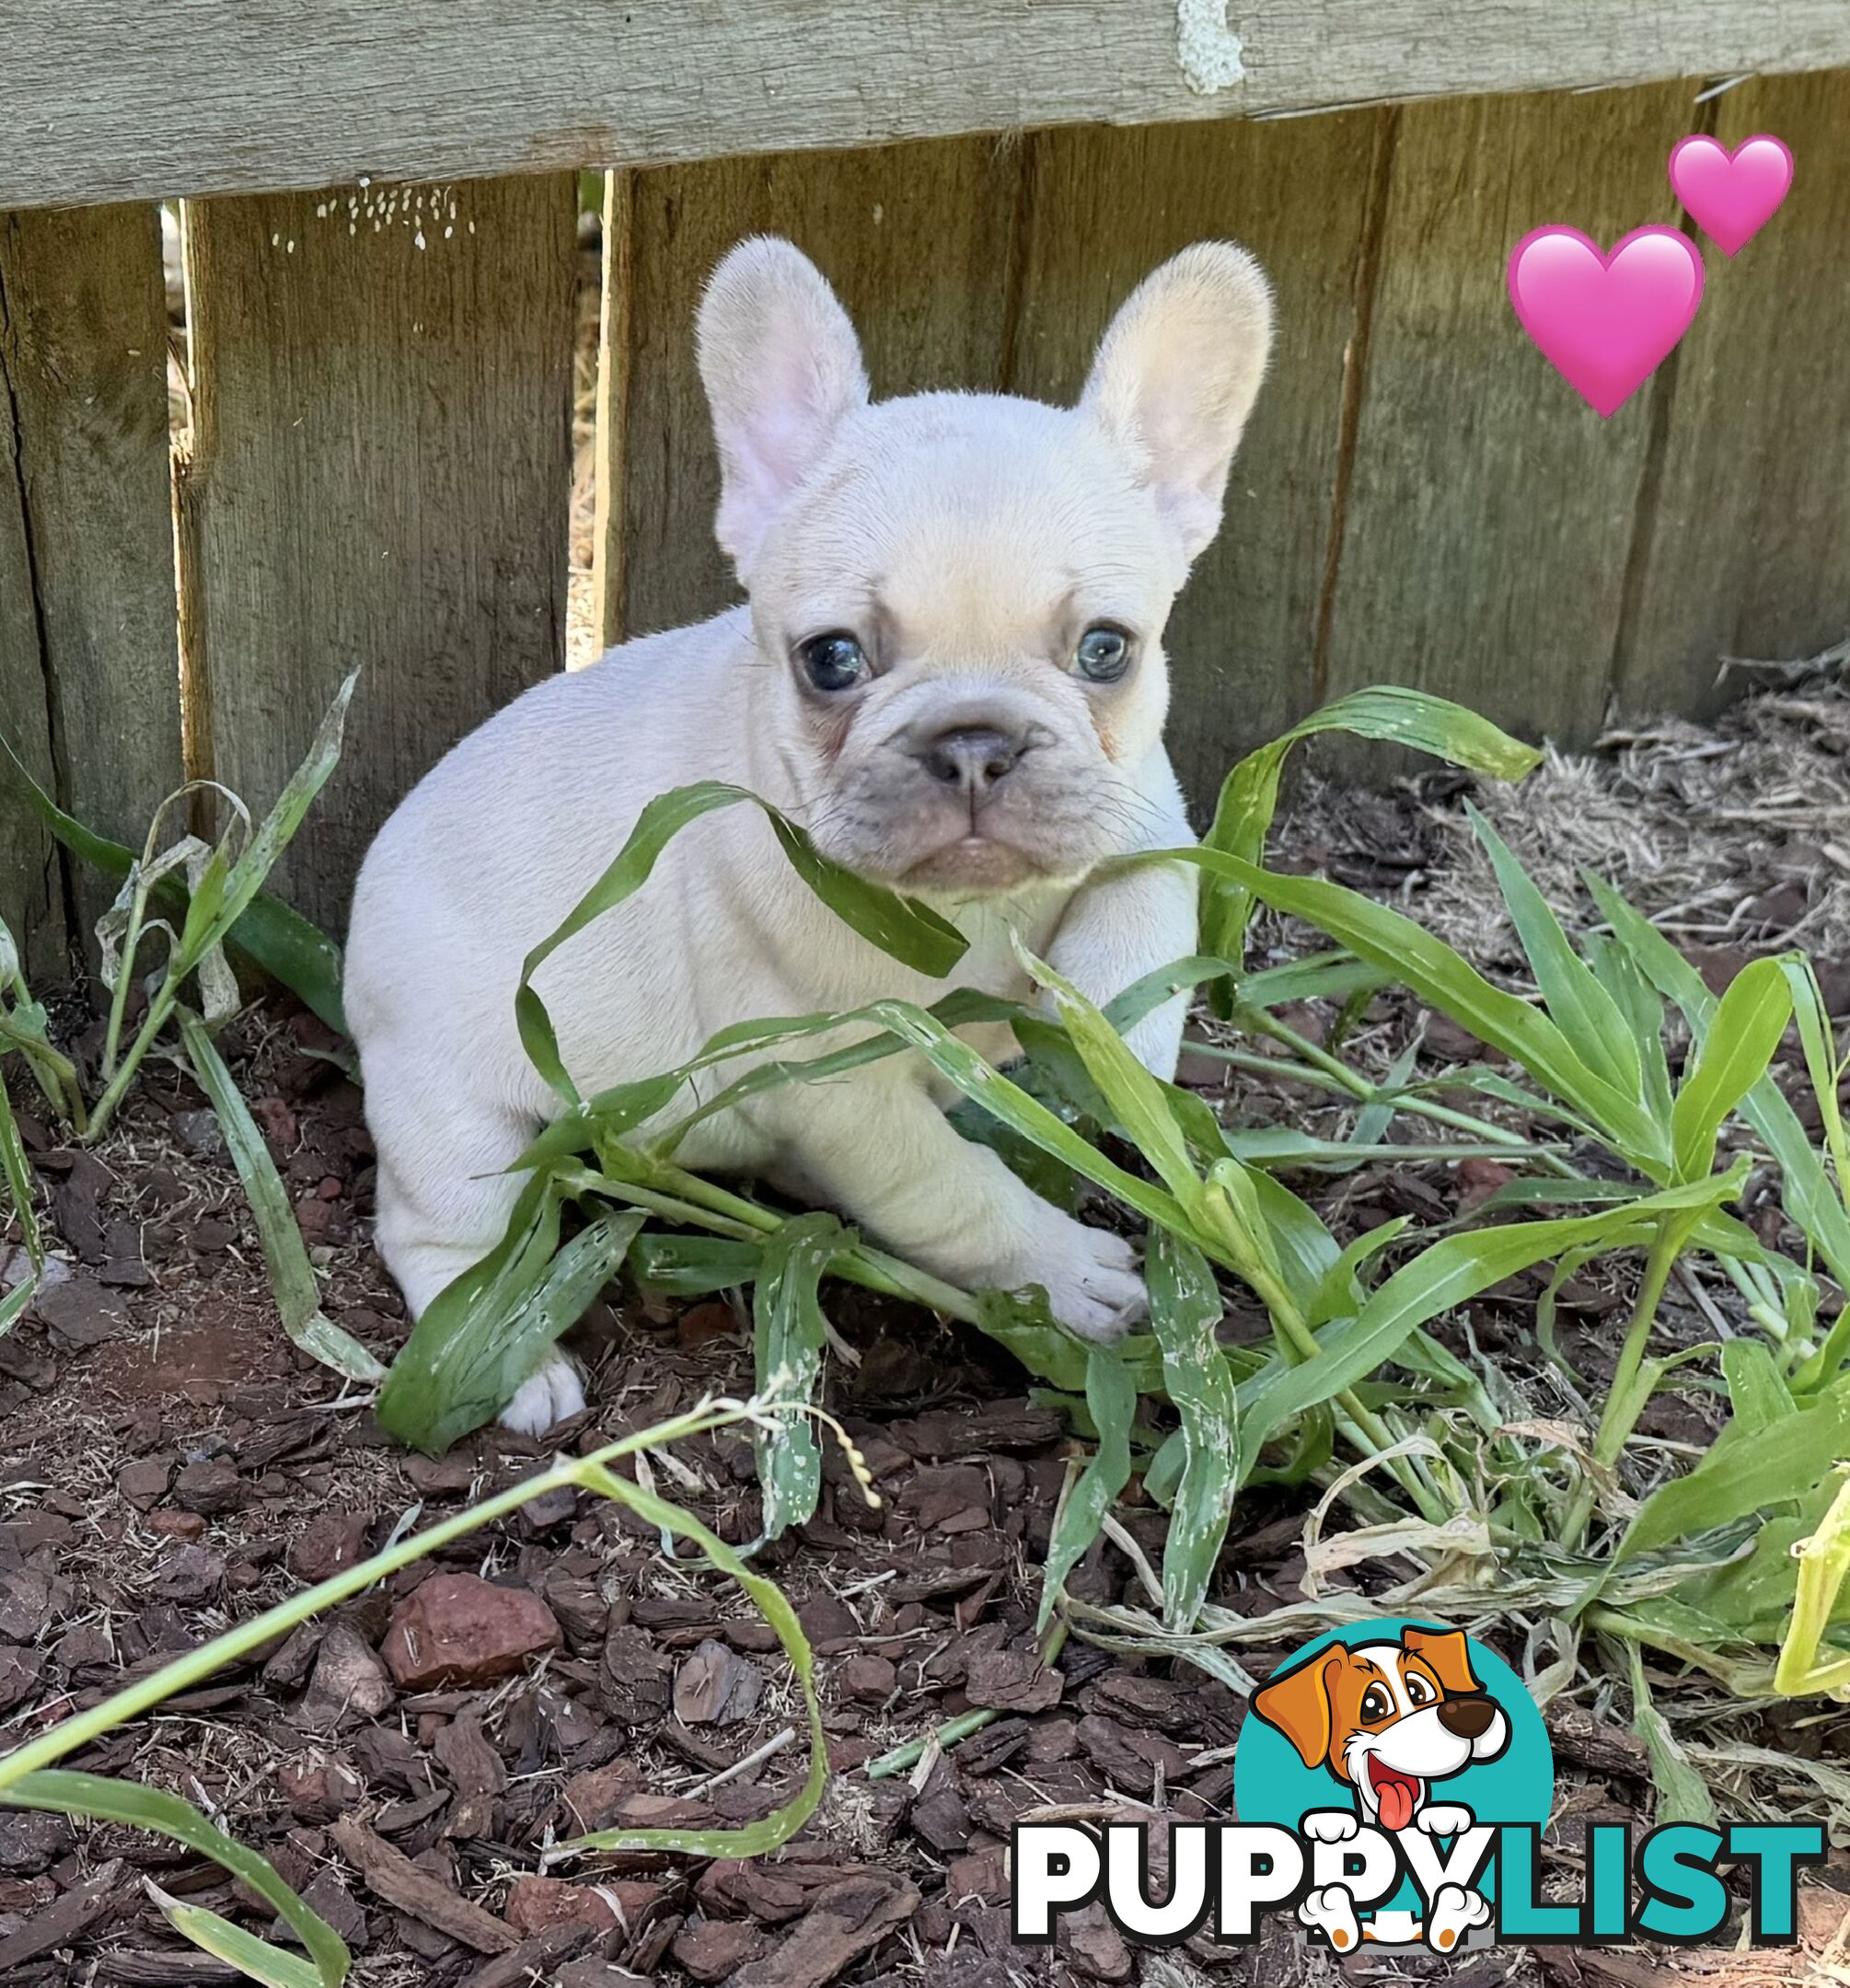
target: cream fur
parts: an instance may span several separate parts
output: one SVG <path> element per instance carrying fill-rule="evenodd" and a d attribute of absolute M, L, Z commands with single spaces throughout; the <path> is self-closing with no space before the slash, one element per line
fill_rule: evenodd
<path fill-rule="evenodd" d="M 1203 244 L 1149 278 L 1107 335 L 1084 399 L 1070 411 L 1002 397 L 942 394 L 871 405 L 852 328 L 818 272 L 788 243 L 755 240 L 722 263 L 700 312 L 700 350 L 723 470 L 718 532 L 747 586 L 750 606 L 615 650 L 590 669 L 540 684 L 460 744 L 418 786 L 379 833 L 355 889 L 345 983 L 379 1158 L 377 1242 L 415 1313 L 499 1238 L 519 1184 L 501 1172 L 557 1105 L 520 1050 L 512 1008 L 523 954 L 562 919 L 619 849 L 649 798 L 696 779 L 734 780 L 787 810 L 835 860 L 939 903 L 973 942 L 949 984 L 916 977 L 839 925 L 790 870 L 758 810 L 742 807 L 703 818 L 672 842 L 642 892 L 563 947 L 538 976 L 568 1067 L 585 1093 L 675 1065 L 730 1022 L 857 1006 L 888 994 L 930 1003 L 954 985 L 1025 997 L 1010 930 L 1098 1001 L 1195 945 L 1193 871 L 1170 865 L 1087 883 L 1109 856 L 1188 839 L 1181 798 L 1161 741 L 1169 689 L 1160 638 L 1172 600 L 1217 520 L 1228 466 L 1263 372 L 1270 322 L 1265 280 L 1240 249 Z M 1130 1247 L 1040 1201 L 990 1151 L 960 1139 L 923 1065 L 898 1056 L 834 1082 L 784 1088 L 698 1128 L 681 1153 L 690 1167 L 759 1173 L 840 1208 L 877 1240 L 938 1275 L 979 1287 L 1045 1286 L 1058 1317 L 1087 1337 L 1122 1333 L 1144 1303 Z M 947 729 L 1005 735 L 1022 757 L 992 787 L 948 786 L 924 755 Z M 793 661 L 803 641 L 834 629 L 857 634 L 879 674 L 848 691 L 815 690 Z M 536 1431 L 584 1404 L 576 1371 L 561 1357 L 528 1381 L 503 1420 Z M 1130 631 L 1136 659 L 1121 685 L 1089 684 L 1071 666 L 1078 637 L 1101 620 Z M 1173 1073 L 1184 1012 L 1178 1000 L 1140 1024 L 1129 1039 L 1149 1068 Z M 1012 1053 L 1005 1031 L 972 1034 L 992 1058 Z"/>

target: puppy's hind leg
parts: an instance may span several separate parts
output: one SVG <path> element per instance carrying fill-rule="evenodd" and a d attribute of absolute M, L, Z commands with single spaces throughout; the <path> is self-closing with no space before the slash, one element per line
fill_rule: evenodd
<path fill-rule="evenodd" d="M 365 1060 L 367 1117 L 378 1155 L 376 1246 L 417 1319 L 445 1288 L 500 1242 L 526 1177 L 505 1172 L 532 1138 L 538 1123 L 469 1096 L 462 1084 L 445 1095 L 393 1073 L 392 1060 L 375 1048 Z M 522 1385 L 499 1416 L 504 1427 L 535 1436 L 585 1406 L 582 1377 L 570 1358 L 555 1352 Z"/>

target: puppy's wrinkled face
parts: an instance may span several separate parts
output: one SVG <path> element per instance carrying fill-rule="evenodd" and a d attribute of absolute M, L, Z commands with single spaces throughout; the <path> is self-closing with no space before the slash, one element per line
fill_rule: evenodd
<path fill-rule="evenodd" d="M 870 406 L 852 329 L 816 271 L 786 243 L 752 242 L 723 263 L 701 312 L 700 348 L 724 473 L 718 532 L 749 589 L 759 666 L 774 674 L 774 735 L 816 844 L 837 862 L 911 891 L 960 898 L 1081 878 L 1108 856 L 1150 842 L 1138 775 L 1161 738 L 1169 696 L 1162 630 L 1193 557 L 1213 534 L 1230 458 L 1262 373 L 1270 318 L 1263 279 L 1241 251 L 1214 245 L 1190 251 L 1143 285 L 1109 332 L 1084 399 L 1071 410 L 1000 396 L 935 394 Z"/>

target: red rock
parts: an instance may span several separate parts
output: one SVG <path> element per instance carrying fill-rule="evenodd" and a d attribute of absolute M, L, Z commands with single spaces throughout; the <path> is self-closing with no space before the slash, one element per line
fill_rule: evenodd
<path fill-rule="evenodd" d="M 420 1691 L 485 1685 L 518 1672 L 530 1659 L 556 1647 L 561 1638 L 558 1623 L 542 1601 L 528 1589 L 498 1586 L 470 1574 L 443 1574 L 429 1577 L 397 1608 L 380 1652 L 401 1689 Z"/>
<path fill-rule="evenodd" d="M 260 1124 L 272 1153 L 279 1159 L 286 1158 L 298 1141 L 298 1127 L 295 1113 L 283 1098 L 273 1096 L 254 1100 L 250 1109 Z"/>
<path fill-rule="evenodd" d="M 364 1556 L 369 1520 L 362 1514 L 325 1510 L 316 1515 L 289 1548 L 286 1564 L 291 1574 L 306 1584 L 318 1584 L 352 1566 Z"/>
<path fill-rule="evenodd" d="M 117 1488 L 125 1500 L 140 1510 L 146 1511 L 167 1493 L 170 1478 L 170 1466 L 166 1461 L 156 1458 L 143 1458 L 128 1462 L 117 1475 Z"/>
<path fill-rule="evenodd" d="M 189 1541 L 195 1541 L 202 1537 L 206 1530 L 206 1522 L 203 1517 L 195 1512 L 184 1510 L 163 1510 L 151 1513 L 147 1521 L 149 1530 L 156 1534 Z"/>
<path fill-rule="evenodd" d="M 582 1773 L 566 1780 L 560 1793 L 565 1812 L 561 1828 L 568 1835 L 587 1833 L 609 1827 L 621 1802 L 641 1790 L 642 1773 L 634 1762 L 619 1759 L 602 1767 Z"/>
<path fill-rule="evenodd" d="M 647 1881 L 615 1879 L 593 1888 L 539 1876 L 523 1875 L 513 1880 L 503 1913 L 509 1926 L 527 1939 L 561 1925 L 581 1924 L 599 1932 L 635 1927 L 659 1896 L 663 1887 Z"/>
<path fill-rule="evenodd" d="M 707 1920 L 685 1928 L 672 1942 L 671 1952 L 674 1960 L 695 1981 L 703 1984 L 720 1982 L 743 1965 L 760 1957 L 765 1948 L 765 1936 L 754 1926 L 739 1922 Z"/>
<path fill-rule="evenodd" d="M 841 1665 L 837 1674 L 842 1689 L 849 1696 L 865 1703 L 882 1704 L 890 1696 L 896 1684 L 896 1668 L 889 1659 L 875 1654 L 868 1653 L 850 1658 Z"/>

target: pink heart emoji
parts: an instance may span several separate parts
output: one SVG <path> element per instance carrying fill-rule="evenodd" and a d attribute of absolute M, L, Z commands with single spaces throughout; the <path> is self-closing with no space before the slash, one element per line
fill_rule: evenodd
<path fill-rule="evenodd" d="M 1510 299 L 1523 329 L 1552 364 L 1604 419 L 1612 415 L 1672 350 L 1695 315 L 1703 291 L 1704 264 L 1694 246 L 1676 228 L 1653 225 L 1632 231 L 1608 253 L 1578 229 L 1555 225 L 1532 231 L 1513 249 L 1507 270 Z"/>
<path fill-rule="evenodd" d="M 1731 257 L 1765 224 L 1783 202 L 1793 178 L 1794 163 L 1790 149 L 1777 137 L 1763 134 L 1748 138 L 1730 154 L 1713 137 L 1693 134 L 1679 141 L 1671 153 L 1668 170 L 1672 188 L 1693 218 L 1728 256 Z"/>

